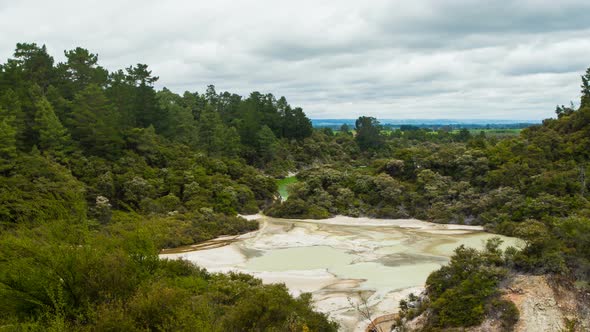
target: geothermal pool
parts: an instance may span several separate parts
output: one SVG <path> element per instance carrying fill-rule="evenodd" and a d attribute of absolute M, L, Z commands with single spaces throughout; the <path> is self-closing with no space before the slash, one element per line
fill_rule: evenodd
<path fill-rule="evenodd" d="M 477 226 L 445 225 L 435 224 L 412 219 L 402 220 L 338 217 L 322 220 L 295 220 L 272 218 L 264 216 L 248 216 L 248 218 L 260 220 L 260 230 L 239 236 L 219 238 L 203 244 L 166 251 L 160 257 L 167 258 L 185 258 L 212 272 L 238 271 L 252 274 L 267 283 L 285 283 L 294 296 L 304 292 L 311 292 L 317 310 L 324 312 L 340 324 L 342 331 L 363 331 L 368 323 L 353 306 L 364 303 L 369 306 L 373 318 L 397 311 L 399 300 L 412 292 L 418 293 L 422 290 L 428 274 L 446 263 L 456 247 L 462 244 L 481 249 L 486 240 L 495 236 L 484 232 Z M 504 241 L 503 246 L 522 246 L 521 241 L 513 238 L 501 237 Z"/>

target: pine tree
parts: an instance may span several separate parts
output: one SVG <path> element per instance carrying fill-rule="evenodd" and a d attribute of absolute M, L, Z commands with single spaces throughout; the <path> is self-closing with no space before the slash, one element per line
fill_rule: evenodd
<path fill-rule="evenodd" d="M 587 106 L 590 106 L 590 69 L 589 67 L 586 71 L 585 75 L 582 76 L 581 94 L 581 103 L 580 108 L 583 108 Z"/>
<path fill-rule="evenodd" d="M 14 159 L 17 155 L 16 136 L 17 132 L 15 128 L 10 124 L 15 120 L 11 117 L 3 117 L 0 121 L 0 172 L 3 172 L 10 167 Z M 2 109 L 0 109 L 0 114 L 4 113 Z"/>
<path fill-rule="evenodd" d="M 115 113 L 111 104 L 100 87 L 94 84 L 91 84 L 75 96 L 72 108 L 72 113 L 68 122 L 68 126 L 74 138 L 79 141 L 83 148 L 92 153 L 106 157 L 115 157 L 120 151 L 123 141 L 118 130 L 118 118 Z"/>
<path fill-rule="evenodd" d="M 35 124 L 34 129 L 38 131 L 39 143 L 39 147 L 42 151 L 46 151 L 52 154 L 63 156 L 68 146 L 71 142 L 67 129 L 64 127 L 55 113 L 52 106 L 45 97 L 42 97 L 36 104 Z"/>
<path fill-rule="evenodd" d="M 256 136 L 257 140 L 257 146 L 258 154 L 262 159 L 264 163 L 271 161 L 276 150 L 277 144 L 277 140 L 274 134 L 270 128 L 265 125 L 258 132 Z"/>
<path fill-rule="evenodd" d="M 183 99 L 165 88 L 157 93 L 158 106 L 162 113 L 162 120 L 159 126 L 160 130 L 159 133 L 174 141 L 180 142 L 192 146 L 194 146 L 197 140 L 197 127 L 191 109 L 183 105 Z"/>
<path fill-rule="evenodd" d="M 152 72 L 148 70 L 148 66 L 144 64 L 136 64 L 138 65 L 126 68 L 127 76 L 127 80 L 135 87 L 133 90 L 133 110 L 135 119 L 138 125 L 146 128 L 152 125 L 159 131 L 162 120 L 162 114 L 157 106 L 156 93 L 153 84 L 158 80 L 158 76 L 152 76 Z"/>
<path fill-rule="evenodd" d="M 221 147 L 221 151 L 220 151 L 223 156 L 231 157 L 235 157 L 239 154 L 240 148 L 240 137 L 235 127 L 229 127 L 222 125 L 219 126 L 221 132 L 221 136 L 223 140 Z"/>
<path fill-rule="evenodd" d="M 10 118 L 9 124 L 16 130 L 16 144 L 18 149 L 23 150 L 25 149 L 24 143 L 26 131 L 26 116 L 22 110 L 22 107 L 17 94 L 11 89 L 7 89 L 0 96 L 0 119 Z"/>
<path fill-rule="evenodd" d="M 37 85 L 44 90 L 50 85 L 50 83 L 54 76 L 54 66 L 53 68 L 54 59 L 47 52 L 45 44 L 40 47 L 33 43 L 18 43 L 14 53 L 14 58 L 13 60 L 20 70 L 20 74 L 22 79 Z"/>

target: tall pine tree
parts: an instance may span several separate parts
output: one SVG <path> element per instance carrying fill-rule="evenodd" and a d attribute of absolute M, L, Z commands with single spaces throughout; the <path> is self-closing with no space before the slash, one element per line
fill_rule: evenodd
<path fill-rule="evenodd" d="M 586 71 L 585 75 L 582 76 L 581 95 L 581 103 L 580 108 L 585 108 L 583 107 L 589 106 L 590 108 L 590 69 L 589 67 Z"/>
<path fill-rule="evenodd" d="M 0 173 L 4 172 L 8 169 L 13 162 L 17 155 L 16 138 L 16 129 L 10 123 L 14 121 L 12 117 L 2 117 L 0 120 Z M 0 108 L 0 115 L 5 112 Z"/>
<path fill-rule="evenodd" d="M 38 147 L 43 151 L 59 157 L 63 157 L 71 142 L 67 129 L 64 127 L 55 113 L 52 106 L 46 98 L 42 97 L 36 104 L 35 124 L 34 129 L 38 131 L 39 143 Z"/>
<path fill-rule="evenodd" d="M 73 137 L 81 144 L 84 149 L 94 154 L 105 157 L 115 157 L 120 152 L 123 142 L 118 129 L 118 118 L 115 113 L 111 104 L 100 87 L 94 84 L 91 84 L 75 96 L 68 125 Z"/>

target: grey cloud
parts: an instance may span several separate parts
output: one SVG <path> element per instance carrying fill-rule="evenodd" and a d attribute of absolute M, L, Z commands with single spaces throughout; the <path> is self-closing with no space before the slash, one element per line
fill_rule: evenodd
<path fill-rule="evenodd" d="M 203 90 L 207 84 L 215 84 L 218 91 L 230 91 L 245 95 L 254 90 L 286 96 L 292 105 L 301 105 L 310 116 L 327 118 L 372 115 L 384 118 L 494 118 L 539 119 L 552 115 L 554 105 L 578 100 L 579 74 L 590 65 L 590 19 L 590 2 L 583 0 L 544 1 L 540 0 L 479 1 L 471 0 L 434 0 L 398 1 L 378 0 L 363 2 L 349 0 L 249 1 L 220 0 L 213 2 L 183 0 L 165 1 L 79 1 L 69 0 L 54 2 L 27 0 L 15 2 L 0 0 L 0 61 L 9 58 L 17 41 L 45 43 L 59 62 L 63 60 L 63 50 L 81 46 L 99 54 L 99 62 L 111 71 L 137 63 L 147 63 L 160 78 L 159 87 L 166 86 L 177 92 Z"/>

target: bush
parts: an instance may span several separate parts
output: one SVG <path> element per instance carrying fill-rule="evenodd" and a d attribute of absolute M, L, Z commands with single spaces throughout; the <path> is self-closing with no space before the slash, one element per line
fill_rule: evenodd
<path fill-rule="evenodd" d="M 504 260 L 502 256 L 502 252 L 499 248 L 501 242 L 498 238 L 489 240 L 484 250 L 480 251 L 462 246 L 456 249 L 450 263 L 439 270 L 432 273 L 427 280 L 427 288 L 431 303 L 432 314 L 429 320 L 429 324 L 436 327 L 457 327 L 478 325 L 483 321 L 488 311 L 488 304 L 499 295 L 497 287 L 506 276 L 507 270 L 504 266 Z"/>
<path fill-rule="evenodd" d="M 94 233 L 80 226 L 57 223 L 32 230 L 21 230 L 13 234 L 3 233 L 0 237 L 0 295 L 0 326 L 11 326 L 17 331 L 161 331 L 234 331 L 238 330 L 301 331 L 307 328 L 314 331 L 337 331 L 337 325 L 329 321 L 326 315 L 314 312 L 309 294 L 293 299 L 284 285 L 263 285 L 259 279 L 243 274 L 210 274 L 186 261 L 160 260 L 148 228 L 140 228 L 127 230 L 122 227 Z"/>

